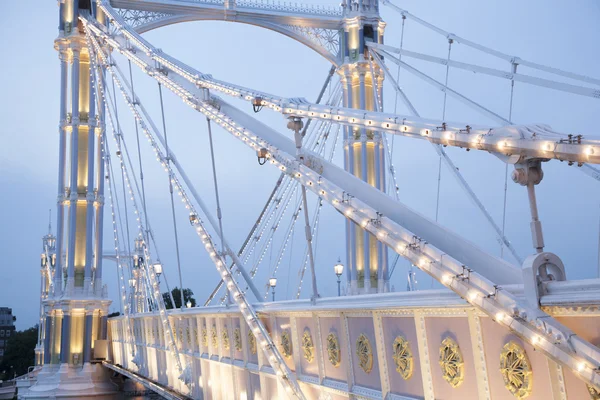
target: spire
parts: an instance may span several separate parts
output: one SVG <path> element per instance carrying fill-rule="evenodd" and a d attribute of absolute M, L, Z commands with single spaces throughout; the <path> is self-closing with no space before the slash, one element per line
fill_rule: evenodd
<path fill-rule="evenodd" d="M 48 235 L 52 234 L 51 233 L 51 209 L 49 209 L 49 218 L 48 231 Z"/>

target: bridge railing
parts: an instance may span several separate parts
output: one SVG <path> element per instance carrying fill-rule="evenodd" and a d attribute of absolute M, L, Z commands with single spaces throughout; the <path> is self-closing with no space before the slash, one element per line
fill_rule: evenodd
<path fill-rule="evenodd" d="M 534 378 L 541 383 L 531 389 L 534 396 L 551 387 L 549 377 L 560 375 L 566 392 L 583 394 L 587 387 L 574 373 L 559 368 L 540 352 L 446 289 L 320 299 L 315 306 L 306 300 L 256 304 L 259 316 L 290 369 L 294 372 L 307 398 L 318 398 L 321 393 L 329 393 L 332 397 L 353 395 L 380 398 L 399 396 L 433 398 L 449 388 L 444 370 L 440 363 L 440 355 L 451 342 L 461 365 L 457 393 L 465 391 L 465 399 L 485 398 L 484 393 L 495 393 L 498 387 L 505 386 L 500 366 L 504 347 L 512 343 L 525 354 Z M 109 320 L 113 352 L 113 362 L 187 395 L 198 398 L 201 392 L 218 398 L 258 398 L 257 393 L 263 398 L 285 397 L 279 390 L 273 373 L 238 311 L 224 306 L 172 310 L 168 316 L 181 354 L 193 372 L 194 383 L 190 389 L 182 385 L 175 376 L 169 376 L 170 355 L 166 350 L 159 315 L 150 313 L 132 316 L 135 343 L 126 343 L 122 334 L 125 319 L 119 318 Z M 571 282 L 554 282 L 542 302 L 546 311 L 561 318 L 561 322 L 585 337 L 600 318 L 600 281 L 586 284 L 585 300 L 581 291 Z M 139 369 L 126 358 L 133 346 L 141 361 Z M 523 296 L 522 286 L 515 285 L 504 288 L 519 297 Z M 573 307 L 583 302 L 595 305 L 594 311 Z M 581 323 L 582 317 L 592 318 L 589 324 Z"/>

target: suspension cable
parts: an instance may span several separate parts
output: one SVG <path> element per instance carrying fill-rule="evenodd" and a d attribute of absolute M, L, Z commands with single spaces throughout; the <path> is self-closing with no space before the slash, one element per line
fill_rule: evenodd
<path fill-rule="evenodd" d="M 440 193 L 441 185 L 442 159 L 442 154 L 440 151 L 439 157 L 438 168 L 437 191 L 436 200 L 436 204 L 435 221 L 438 222 L 439 216 Z M 449 73 L 449 63 L 451 55 L 452 46 L 453 40 L 448 38 L 448 51 L 446 67 L 445 78 L 445 86 L 448 87 Z M 447 100 L 447 91 L 444 91 L 443 102 L 442 121 L 445 121 L 446 110 Z"/>
<path fill-rule="evenodd" d="M 140 178 L 141 194 L 142 206 L 144 214 L 146 230 L 146 236 L 148 236 L 148 231 L 150 228 L 148 221 L 148 216 L 146 204 L 146 195 L 145 190 L 143 170 L 142 157 L 140 147 L 140 141 L 138 124 L 137 120 L 134 120 L 134 123 L 136 135 L 137 150 L 139 166 L 139 174 Z M 128 64 L 130 80 L 130 84 L 131 88 L 133 101 L 136 102 L 137 100 L 135 92 L 133 76 L 132 71 L 131 61 L 132 60 L 128 59 Z M 114 91 L 114 79 L 113 81 L 113 93 Z M 116 98 L 116 92 L 115 95 Z"/>
<path fill-rule="evenodd" d="M 285 177 L 285 174 L 281 173 L 267 201 L 255 223 L 247 236 L 238 253 L 238 257 L 241 257 L 251 239 L 253 238 L 261 220 L 263 219 L 263 217 L 273 198 L 280 187 L 284 177 Z M 221 279 L 216 287 L 205 302 L 203 306 L 208 306 L 214 298 L 224 283 L 222 279 Z M 234 268 L 235 264 L 231 263 L 230 268 Z"/>
<path fill-rule="evenodd" d="M 125 187 L 125 179 L 123 167 L 121 167 L 121 178 L 123 197 L 125 219 L 126 237 L 126 245 L 128 253 L 127 261 L 131 277 L 133 277 L 133 273 L 131 259 L 132 255 L 131 248 L 131 238 L 130 234 L 128 213 L 127 206 L 127 195 Z M 117 109 L 117 98 L 115 94 L 114 99 L 114 115 L 117 128 L 116 137 L 117 147 L 121 148 L 120 141 L 122 141 L 122 133 L 119 119 Z M 117 93 L 115 91 L 114 80 L 112 86 L 113 93 Z M 116 186 L 115 189 L 116 192 Z"/>
<path fill-rule="evenodd" d="M 142 161 L 141 157 L 138 125 L 137 119 L 135 123 L 138 154 L 138 158 L 140 165 L 140 170 L 141 190 L 134 172 L 132 175 L 133 179 L 129 179 L 125 169 L 125 180 L 133 180 L 137 194 L 142 201 L 145 224 L 145 229 L 140 228 L 143 235 L 145 235 L 144 239 L 146 243 L 153 243 L 156 256 L 156 261 L 160 264 L 160 256 L 158 246 L 151 227 L 146 208 L 146 193 L 144 187 L 144 179 Z M 120 144 L 121 146 L 119 150 L 123 150 L 131 171 L 135 171 L 127 145 L 127 143 L 124 139 Z M 167 290 L 168 296 L 172 304 L 175 304 L 167 276 L 166 270 L 163 270 L 163 276 Z M 136 99 L 133 84 L 133 77 L 131 69 L 131 61 L 129 60 L 129 75 L 131 82 L 132 97 L 135 105 Z M 104 94 L 100 87 L 108 87 L 105 82 L 105 78 L 103 74 L 99 74 L 100 78 L 97 82 L 100 86 L 99 93 L 104 96 Z M 107 89 L 106 94 L 110 100 L 112 96 Z M 116 93 L 114 90 L 114 78 L 113 80 L 113 91 L 115 98 L 116 105 Z M 109 121 L 112 126 L 112 116 L 109 115 Z M 111 105 L 112 101 L 106 101 L 107 106 Z M 98 96 L 96 101 L 100 102 L 100 96 Z M 137 207 L 134 200 L 134 208 Z M 108 111 L 110 115 L 110 107 Z M 136 213 L 139 213 L 136 208 Z"/>
<path fill-rule="evenodd" d="M 209 143 L 211 159 L 213 176 L 213 181 L 214 185 L 217 211 L 217 215 L 219 226 L 219 231 L 221 243 L 221 249 L 224 255 L 225 254 L 224 239 L 224 235 L 222 221 L 222 213 L 220 204 L 217 175 L 216 171 L 216 167 L 214 153 L 214 149 L 210 119 L 206 117 L 208 129 Z"/>
<path fill-rule="evenodd" d="M 505 175 L 504 186 L 503 203 L 502 226 L 502 236 L 504 237 L 506 221 L 507 190 L 508 186 L 508 169 L 509 165 L 507 161 L 505 164 Z M 511 85 L 509 105 L 509 113 L 508 120 L 512 123 L 513 100 L 514 94 L 514 87 L 515 83 L 514 79 L 511 79 Z M 504 255 L 504 243 L 505 242 L 501 241 L 500 255 L 502 259 Z M 516 73 L 517 65 L 518 64 L 512 63 L 513 74 Z"/>
<path fill-rule="evenodd" d="M 122 289 L 119 297 L 125 319 L 126 333 L 126 340 L 132 345 L 131 348 L 133 354 L 135 351 L 135 346 L 133 346 L 133 334 L 131 329 L 131 325 L 129 317 L 130 309 L 126 302 L 127 294 L 122 264 L 120 258 L 120 250 L 118 230 L 115 214 L 115 202 L 113 196 L 111 185 L 112 181 L 113 181 L 111 171 L 110 155 L 108 149 L 108 144 L 104 133 L 103 139 L 107 178 L 108 182 L 109 198 L 111 209 L 111 216 L 113 228 L 113 236 L 116 255 L 116 261 L 118 272 L 119 287 Z"/>
<path fill-rule="evenodd" d="M 147 292 L 154 295 L 165 334 L 165 341 L 166 349 L 171 351 L 176 364 L 176 367 L 180 374 L 179 377 L 189 388 L 192 382 L 190 365 L 188 364 L 184 370 L 177 347 L 174 342 L 174 338 L 169 319 L 167 317 L 164 302 L 159 290 L 158 279 L 153 266 L 150 261 L 151 257 L 149 252 L 149 248 L 144 242 L 142 249 L 146 261 L 142 267 L 144 272 L 148 275 L 149 284 L 154 289 Z M 85 26 L 89 48 L 96 50 L 90 58 L 92 64 L 96 64 L 96 57 L 100 54 L 102 64 L 110 72 L 114 82 L 117 82 L 121 91 L 123 89 L 120 83 L 116 78 L 110 66 L 107 61 L 107 57 L 102 51 L 98 43 Z M 135 197 L 131 197 L 137 215 L 138 229 L 142 236 L 144 231 L 138 209 L 136 204 Z M 114 134 L 115 130 L 110 115 L 110 107 L 106 107 L 109 114 L 109 121 Z M 101 94 L 105 94 L 111 95 L 109 91 L 98 90 Z M 139 366 L 139 360 L 135 355 L 133 361 Z M 129 99 L 125 96 L 128 106 L 133 107 Z M 121 155 L 119 155 L 121 166 L 125 166 Z M 104 102 L 108 105 L 111 103 L 104 98 Z M 129 331 L 132 327 L 127 323 Z M 104 135 L 104 142 L 106 147 L 106 140 Z M 99 76 L 104 79 L 103 73 Z M 100 80 L 96 83 L 100 86 Z M 133 334 L 129 335 L 133 340 Z M 108 154 L 107 149 L 104 154 Z M 116 228 L 116 223 L 112 223 Z M 128 317 L 126 315 L 126 322 Z"/>
<path fill-rule="evenodd" d="M 170 171 L 168 175 L 169 183 L 169 189 L 171 205 L 173 227 L 174 229 L 174 235 L 176 251 L 176 255 L 180 287 L 180 291 L 181 309 L 183 309 L 185 304 L 184 299 L 182 279 L 180 255 L 179 246 L 177 226 L 174 202 L 173 187 L 172 183 L 173 177 L 172 173 Z M 158 82 L 159 95 L 160 101 L 163 130 L 165 141 L 166 161 L 167 167 L 170 162 L 170 149 L 168 145 L 168 139 L 164 109 L 164 105 L 162 93 L 162 86 L 160 82 Z M 175 309 L 177 305 L 173 304 L 173 308 Z"/>
<path fill-rule="evenodd" d="M 116 105 L 116 92 L 113 84 L 113 92 L 115 96 L 115 102 L 113 103 L 111 94 L 104 80 L 103 76 L 100 77 L 102 82 L 98 82 L 100 87 L 98 91 L 101 96 L 105 97 L 106 108 L 108 116 L 108 120 L 113 132 L 113 138 L 117 146 L 117 154 L 120 162 L 122 177 L 129 188 L 129 192 L 133 203 L 135 213 L 138 215 L 137 219 L 140 231 L 143 233 L 143 231 L 139 214 L 136 203 L 133 196 L 133 193 L 125 164 L 123 158 L 122 150 L 126 148 L 126 142 L 123 140 L 119 140 L 119 136 L 120 128 L 119 124 L 115 129 L 115 122 L 112 117 L 114 113 L 116 119 L 116 112 L 114 104 Z M 146 275 L 143 275 L 145 285 L 150 285 Z M 127 203 L 127 198 L 124 196 L 124 202 Z M 113 107 L 113 114 L 111 112 L 111 105 Z M 129 249 L 129 255 L 131 258 L 131 252 Z M 115 185 L 115 194 L 117 189 Z M 119 213 L 119 219 L 121 218 Z"/>

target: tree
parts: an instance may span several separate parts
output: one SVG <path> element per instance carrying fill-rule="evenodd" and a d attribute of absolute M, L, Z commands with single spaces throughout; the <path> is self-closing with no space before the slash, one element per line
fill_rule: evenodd
<path fill-rule="evenodd" d="M 193 297 L 193 291 L 186 287 L 183 291 L 184 299 L 184 303 L 191 302 L 191 306 L 194 307 L 196 306 L 196 301 Z M 175 308 L 181 308 L 181 293 L 179 288 L 175 287 L 171 292 L 173 298 L 175 302 Z M 171 299 L 168 292 L 163 293 L 163 298 L 165 305 L 166 309 L 172 309 L 173 305 Z"/>
<path fill-rule="evenodd" d="M 27 373 L 28 367 L 34 365 L 35 357 L 35 347 L 37 343 L 38 333 L 38 328 L 35 326 L 26 330 L 13 332 L 10 338 L 7 342 L 7 346 L 4 355 L 0 364 L 0 376 L 4 372 L 4 379 L 12 379 L 13 375 L 19 376 Z"/>

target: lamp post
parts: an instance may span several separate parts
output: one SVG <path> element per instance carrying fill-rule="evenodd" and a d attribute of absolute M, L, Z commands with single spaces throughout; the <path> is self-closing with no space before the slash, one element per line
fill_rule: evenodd
<path fill-rule="evenodd" d="M 341 262 L 340 258 L 338 258 L 337 264 L 334 265 L 334 271 L 337 277 L 338 291 L 338 297 L 341 296 L 341 276 L 343 273 L 344 266 Z"/>
<path fill-rule="evenodd" d="M 130 293 L 130 309 L 132 313 L 136 312 L 136 296 L 135 289 L 136 279 L 132 277 L 132 278 L 129 279 Z"/>
<path fill-rule="evenodd" d="M 277 282 L 277 278 L 274 277 L 269 279 L 269 284 L 272 290 L 272 301 L 275 301 L 275 289 Z"/>
<path fill-rule="evenodd" d="M 161 263 L 159 262 L 154 264 L 154 270 L 157 276 L 158 282 L 160 285 L 160 277 L 163 272 L 163 268 Z"/>

